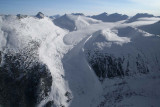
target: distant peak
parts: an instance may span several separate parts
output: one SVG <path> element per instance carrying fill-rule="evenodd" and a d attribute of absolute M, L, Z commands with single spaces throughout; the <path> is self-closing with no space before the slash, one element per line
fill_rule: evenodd
<path fill-rule="evenodd" d="M 154 17 L 154 15 L 146 13 L 138 13 L 134 16 L 145 16 L 148 17 L 146 16 L 150 17 Z"/>
<path fill-rule="evenodd" d="M 28 17 L 26 16 L 28 15 L 17 14 L 17 18 L 19 19 Z"/>
<path fill-rule="evenodd" d="M 67 14 L 62 15 L 65 16 L 65 17 L 69 15 Z"/>
<path fill-rule="evenodd" d="M 128 20 L 127 19 L 126 23 L 130 23 L 136 21 L 140 18 L 147 17 L 154 17 L 154 15 L 146 13 L 138 13 L 132 17 Z"/>
<path fill-rule="evenodd" d="M 84 16 L 84 14 L 82 13 L 72 13 L 72 15 L 77 15 Z"/>
<path fill-rule="evenodd" d="M 105 12 L 103 13 L 102 13 L 98 15 L 91 16 L 92 18 L 103 21 L 104 22 L 115 22 L 125 20 L 129 17 L 127 15 L 123 15 L 118 13 L 108 14 Z"/>
<path fill-rule="evenodd" d="M 36 16 L 36 17 L 41 19 L 44 18 L 44 14 L 42 12 L 38 12 Z"/>
<path fill-rule="evenodd" d="M 104 12 L 99 15 L 109 15 L 105 12 Z"/>
<path fill-rule="evenodd" d="M 116 13 L 112 13 L 112 15 L 120 15 L 122 14 Z"/>

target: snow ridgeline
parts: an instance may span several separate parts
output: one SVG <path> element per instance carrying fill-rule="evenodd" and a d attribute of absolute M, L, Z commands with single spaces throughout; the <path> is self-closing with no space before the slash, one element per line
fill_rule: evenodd
<path fill-rule="evenodd" d="M 154 68 L 153 73 L 154 71 L 158 72 L 160 68 L 157 59 L 160 59 L 159 41 L 160 41 L 159 37 L 152 35 L 131 26 L 134 26 L 134 24 L 122 24 L 121 22 L 113 23 L 106 23 L 100 22 L 90 18 L 86 18 L 85 16 L 80 16 L 66 15 L 62 21 L 62 26 L 60 25 L 58 26 L 69 30 L 73 32 L 69 32 L 62 29 L 53 24 L 53 22 L 49 18 L 45 17 L 40 19 L 32 17 L 18 18 L 15 16 L 0 16 L 0 39 L 0 51 L 5 53 L 5 50 L 12 50 L 16 53 L 28 46 L 31 41 L 39 43 L 37 54 L 39 59 L 41 63 L 45 64 L 48 68 L 52 75 L 52 84 L 51 91 L 47 97 L 42 100 L 37 106 L 47 106 L 47 104 L 58 107 L 90 107 L 117 106 L 132 105 L 137 106 L 144 105 L 148 99 L 151 100 L 150 104 L 155 106 L 159 104 L 157 100 L 159 99 L 159 93 L 156 98 L 157 91 L 154 92 L 152 88 L 145 86 L 150 89 L 146 89 L 135 85 L 132 86 L 132 83 L 137 84 L 138 80 L 135 83 L 133 78 L 117 79 L 117 74 L 113 75 L 115 79 L 112 80 L 108 79 L 107 74 L 104 76 L 97 74 L 96 71 L 90 62 L 90 58 L 94 60 L 94 58 L 86 55 L 87 52 L 92 52 L 88 54 L 95 56 L 95 51 L 97 51 L 101 54 L 108 54 L 117 58 L 126 58 L 125 63 L 120 63 L 121 67 L 117 68 L 129 69 L 131 71 L 138 71 L 136 64 L 136 55 L 140 54 L 143 63 L 138 64 L 141 71 L 141 66 L 148 67 L 150 72 Z M 155 81 L 152 79 L 145 79 L 145 76 L 138 74 L 138 77 L 144 78 L 144 80 L 140 85 L 146 83 L 150 81 Z M 70 22 L 74 22 L 70 24 L 72 29 L 70 30 L 70 26 L 64 27 L 65 21 Z M 136 103 L 134 102 L 136 98 L 144 101 L 141 103 Z M 160 80 L 156 79 L 155 85 L 157 89 L 160 89 L 157 85 Z M 139 95 L 147 96 L 147 98 L 139 98 L 138 94 Z M 100 76 L 100 80 L 104 79 L 102 84 L 99 80 Z M 112 99 L 108 101 L 108 95 Z M 115 84 L 122 84 L 120 87 Z M 126 65 L 130 61 L 130 66 Z M 130 72 L 129 76 L 132 76 L 132 72 Z M 129 97 L 129 102 L 124 102 L 128 99 Z M 144 89 L 144 92 L 138 92 Z M 130 96 L 124 97 L 129 94 Z M 154 73 L 151 75 L 155 76 Z M 153 100 L 157 98 L 154 102 Z M 127 56 L 130 54 L 130 57 Z M 127 88 L 131 87 L 132 89 Z"/>
<path fill-rule="evenodd" d="M 56 25 L 64 29 L 66 29 L 70 31 L 74 31 L 77 30 L 82 29 L 90 25 L 99 23 L 102 22 L 91 18 L 86 17 L 82 15 L 76 15 L 66 14 L 52 21 L 56 24 Z"/>

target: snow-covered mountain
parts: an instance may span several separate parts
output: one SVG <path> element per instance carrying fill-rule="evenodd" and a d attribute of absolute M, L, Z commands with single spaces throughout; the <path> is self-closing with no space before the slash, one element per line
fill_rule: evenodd
<path fill-rule="evenodd" d="M 139 28 L 149 33 L 157 35 L 160 35 L 160 21 L 157 22 L 153 24 L 141 26 Z"/>
<path fill-rule="evenodd" d="M 78 29 L 82 29 L 91 24 L 94 24 L 99 23 L 101 22 L 94 19 L 83 16 L 85 15 L 79 14 L 66 14 L 58 18 L 53 21 L 56 25 L 62 28 L 66 29 L 70 31 L 73 31 Z"/>
<path fill-rule="evenodd" d="M 85 16 L 83 13 L 72 13 L 72 15 L 77 15 L 80 16 L 78 15 Z"/>
<path fill-rule="evenodd" d="M 100 21 L 78 14 L 65 15 L 53 20 L 51 18 L 45 17 L 43 13 L 39 12 L 36 16 L 16 15 L 18 16 L 4 15 L 0 15 L 0 94 L 0 106 L 9 107 L 15 107 L 19 106 L 28 107 L 153 107 L 158 107 L 160 104 L 160 96 L 159 92 L 160 88 L 159 84 L 160 82 L 160 37 L 153 32 L 149 32 L 148 29 L 152 28 L 157 29 L 159 22 L 155 23 L 158 19 L 153 19 L 147 18 L 130 23 L 117 22 L 109 23 Z M 141 28 L 148 26 L 152 26 L 146 30 Z"/>
<path fill-rule="evenodd" d="M 53 20 L 60 17 L 60 15 L 58 13 L 57 15 L 49 16 L 49 18 L 51 18 Z"/>
<path fill-rule="evenodd" d="M 127 15 L 117 14 L 119 13 L 108 14 L 105 12 L 103 13 L 98 15 L 94 15 L 90 17 L 92 18 L 103 21 L 104 22 L 115 22 L 125 20 L 129 17 Z"/>
<path fill-rule="evenodd" d="M 36 17 L 42 19 L 40 18 L 44 18 L 44 14 L 42 12 L 38 12 L 36 16 Z"/>
<path fill-rule="evenodd" d="M 146 18 L 156 17 L 154 15 L 146 13 L 137 13 L 137 14 L 127 20 L 126 23 L 131 23 L 137 21 L 138 21 L 139 17 L 140 18 L 148 17 Z"/>

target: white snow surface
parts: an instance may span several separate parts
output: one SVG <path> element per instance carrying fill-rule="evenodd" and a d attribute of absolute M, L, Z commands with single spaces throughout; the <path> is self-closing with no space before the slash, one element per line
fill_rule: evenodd
<path fill-rule="evenodd" d="M 5 52 L 5 48 L 10 49 L 17 51 L 28 45 L 29 41 L 38 41 L 40 44 L 39 51 L 39 58 L 43 63 L 47 65 L 52 75 L 53 80 L 52 85 L 52 90 L 50 96 L 40 103 L 39 107 L 43 106 L 47 101 L 54 100 L 55 105 L 58 107 L 62 104 L 66 107 L 96 107 L 105 99 L 101 96 L 111 93 L 116 89 L 121 89 L 116 84 L 126 81 L 128 85 L 124 85 L 124 89 L 122 91 L 123 94 L 129 89 L 138 91 L 143 91 L 142 96 L 144 97 L 138 96 L 140 97 L 134 96 L 129 98 L 125 98 L 120 102 L 112 103 L 104 105 L 104 107 L 108 105 L 110 107 L 124 107 L 128 106 L 139 107 L 149 107 L 151 106 L 158 107 L 160 99 L 159 91 L 160 89 L 159 85 L 160 81 L 159 74 L 157 76 L 158 71 L 157 66 L 153 60 L 155 56 L 160 59 L 160 38 L 151 34 L 145 32 L 134 27 L 142 25 L 153 24 L 158 19 L 146 19 L 131 23 L 127 24 L 120 22 L 113 23 L 109 23 L 97 22 L 96 20 L 82 16 L 78 16 L 68 15 L 69 18 L 75 22 L 76 30 L 70 32 L 55 25 L 49 18 L 45 17 L 41 19 L 30 17 L 19 19 L 15 16 L 0 16 L 0 51 Z M 133 55 L 138 53 L 139 51 L 143 51 L 150 62 L 150 69 L 154 69 L 156 73 L 151 74 L 151 76 L 140 76 L 135 79 L 134 77 L 122 80 L 116 79 L 106 79 L 103 84 L 100 82 L 86 59 L 85 52 L 88 49 L 94 50 L 97 49 L 103 52 L 107 52 L 116 56 L 120 56 L 128 54 L 128 53 Z M 65 94 L 68 90 L 72 94 L 72 98 L 71 102 L 67 103 Z M 155 89 L 152 88 L 153 84 L 157 88 Z M 110 100 L 113 100 L 112 95 Z"/>
<path fill-rule="evenodd" d="M 54 22 L 54 23 L 62 28 L 66 29 L 70 31 L 79 30 L 85 28 L 90 25 L 99 23 L 102 21 L 97 20 L 87 17 L 80 15 L 78 15 L 66 14 L 52 21 Z"/>

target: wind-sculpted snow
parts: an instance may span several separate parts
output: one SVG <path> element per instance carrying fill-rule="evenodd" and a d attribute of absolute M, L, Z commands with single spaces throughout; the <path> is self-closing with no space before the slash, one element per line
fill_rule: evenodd
<path fill-rule="evenodd" d="M 91 41 L 87 41 L 85 45 L 86 47 L 86 48 L 90 49 L 88 48 L 93 49 L 100 49 L 104 50 L 103 49 L 106 45 L 106 47 L 110 47 L 113 45 L 111 44 L 116 44 L 121 46 L 125 43 L 126 43 L 130 42 L 130 38 L 124 37 L 119 37 L 115 32 L 110 30 L 111 29 L 105 29 L 107 30 L 103 30 L 95 32 L 90 38 L 89 40 Z"/>
<path fill-rule="evenodd" d="M 56 25 L 62 28 L 66 29 L 70 31 L 74 31 L 77 30 L 84 28 L 89 25 L 92 24 L 100 23 L 101 22 L 94 19 L 86 17 L 82 15 L 75 15 L 71 14 L 73 15 L 67 14 L 64 15 L 52 21 L 56 24 Z"/>
<path fill-rule="evenodd" d="M 148 24 L 153 24 L 156 20 L 148 21 L 149 18 L 137 21 L 133 23 L 125 23 L 119 22 L 109 23 L 103 22 L 88 18 L 83 15 L 75 14 L 77 15 L 65 15 L 55 19 L 53 21 L 45 16 L 40 18 L 28 16 L 24 17 L 22 15 L 12 16 L 4 15 L 0 16 L 0 78 L 0 83 L 2 83 L 0 90 L 0 105 L 5 106 L 10 106 L 11 103 L 13 106 L 54 107 L 113 107 L 117 106 L 142 107 L 158 106 L 160 98 L 159 92 L 160 74 L 159 76 L 160 68 L 160 37 L 146 32 L 135 27 L 138 26 Z M 7 81 L 12 81 L 6 85 Z"/>
<path fill-rule="evenodd" d="M 150 68 L 151 66 L 154 67 L 155 71 L 159 71 L 159 67 L 154 66 L 157 65 L 156 59 L 153 59 L 151 51 L 152 52 L 153 52 L 157 58 L 158 60 L 160 57 L 158 54 L 160 51 L 159 49 L 153 49 L 154 46 L 154 48 L 158 48 L 158 46 L 160 39 L 158 36 L 154 36 L 138 29 L 130 27 L 125 27 L 123 28 L 118 28 L 116 32 L 115 30 L 114 32 L 109 30 L 103 31 L 99 31 L 92 35 L 85 45 L 85 49 L 87 54 L 88 59 L 91 64 L 96 70 L 96 72 L 99 76 L 99 77 L 103 76 L 104 78 L 108 76 L 110 72 L 116 72 L 117 68 L 107 68 L 107 64 L 111 65 L 114 67 L 118 66 L 118 64 L 119 63 L 123 70 L 124 74 L 130 69 L 130 73 L 139 72 L 143 73 L 154 70 L 152 69 L 154 68 Z M 99 66 L 104 66 L 101 68 L 96 68 Z M 113 61 L 118 60 L 117 63 Z M 99 73 L 101 73 L 102 72 L 101 76 Z M 121 63 L 119 62 L 121 59 Z M 148 56 L 147 57 L 147 58 L 144 57 Z"/>
<path fill-rule="evenodd" d="M 84 51 L 90 65 L 102 83 L 103 89 L 104 100 L 100 103 L 99 107 L 125 106 L 142 106 L 142 107 L 146 106 L 148 107 L 152 105 L 157 107 L 160 103 L 158 101 L 160 98 L 157 90 L 154 92 L 154 87 L 160 89 L 160 87 L 157 87 L 155 84 L 159 85 L 156 81 L 160 81 L 157 77 L 153 78 L 152 76 L 159 75 L 160 67 L 159 58 L 160 60 L 160 48 L 159 50 L 160 37 L 149 34 L 136 28 L 128 27 L 123 27 L 117 28 L 112 30 L 99 31 L 93 34 L 86 42 L 84 46 Z M 141 84 L 137 85 L 140 78 L 140 81 L 143 77 Z M 150 85 L 144 86 L 145 83 Z M 147 77 L 144 76 L 147 75 Z M 158 94 L 158 96 L 155 95 Z"/>

